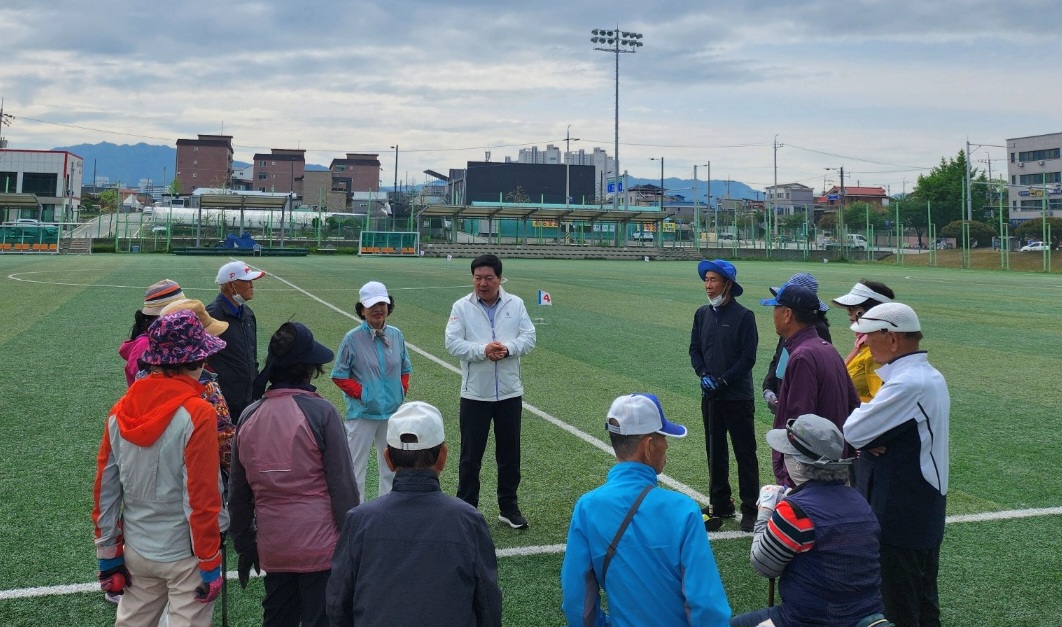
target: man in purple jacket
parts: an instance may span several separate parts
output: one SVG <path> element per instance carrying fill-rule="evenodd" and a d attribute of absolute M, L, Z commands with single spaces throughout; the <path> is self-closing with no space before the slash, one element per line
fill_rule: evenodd
<path fill-rule="evenodd" d="M 812 414 L 824 417 L 841 429 L 848 415 L 861 403 L 842 359 L 832 344 L 820 338 L 815 327 L 820 300 L 810 289 L 796 284 L 787 284 L 772 290 L 773 298 L 760 300 L 763 306 L 773 306 L 773 320 L 777 334 L 782 337 L 789 356 L 778 395 L 778 405 L 773 427 L 783 430 L 788 420 L 806 414 Z M 772 467 L 779 485 L 793 487 L 781 454 L 774 450 L 772 454 Z M 851 450 L 846 447 L 845 456 L 851 456 Z"/>

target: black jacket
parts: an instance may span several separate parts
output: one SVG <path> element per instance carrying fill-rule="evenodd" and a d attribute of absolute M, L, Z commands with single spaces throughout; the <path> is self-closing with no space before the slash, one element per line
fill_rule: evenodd
<path fill-rule="evenodd" d="M 755 363 L 758 344 L 758 332 L 753 312 L 731 299 L 727 303 L 717 309 L 709 305 L 702 306 L 695 312 L 689 349 L 692 367 L 699 378 L 709 374 L 726 383 L 726 388 L 714 398 L 721 400 L 753 400 L 751 371 Z"/>
<path fill-rule="evenodd" d="M 244 304 L 238 313 L 232 313 L 232 304 L 220 293 L 216 299 L 206 306 L 207 311 L 212 317 L 229 323 L 228 328 L 219 337 L 227 343 L 226 347 L 208 359 L 207 363 L 210 369 L 218 374 L 218 383 L 230 409 L 233 423 L 237 423 L 241 413 L 252 401 L 252 385 L 258 371 L 257 346 L 257 324 L 255 316 L 249 305 Z"/>
<path fill-rule="evenodd" d="M 438 476 L 430 469 L 399 469 L 395 476 L 391 492 L 349 511 L 337 544 L 326 594 L 326 610 L 332 627 L 358 626 L 431 625 L 438 627 L 501 627 L 502 596 L 497 581 L 497 562 L 494 545 L 483 515 L 470 505 L 441 491 Z"/>

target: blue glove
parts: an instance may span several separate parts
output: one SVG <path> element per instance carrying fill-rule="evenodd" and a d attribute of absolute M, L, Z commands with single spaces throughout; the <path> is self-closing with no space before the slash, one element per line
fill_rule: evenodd
<path fill-rule="evenodd" d="M 707 396 L 714 394 L 718 388 L 718 384 L 715 378 L 710 375 L 706 375 L 701 377 L 701 383 L 702 393 Z"/>

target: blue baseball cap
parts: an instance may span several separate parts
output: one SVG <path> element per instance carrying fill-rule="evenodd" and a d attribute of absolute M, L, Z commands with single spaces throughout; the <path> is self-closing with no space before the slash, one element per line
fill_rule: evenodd
<path fill-rule="evenodd" d="M 698 263 L 698 273 L 701 280 L 704 281 L 707 272 L 715 272 L 732 283 L 731 296 L 735 297 L 740 296 L 743 292 L 743 288 L 737 283 L 737 271 L 733 264 L 725 260 L 719 259 L 714 260 L 703 260 Z"/>
<path fill-rule="evenodd" d="M 633 393 L 616 398 L 608 411 L 606 425 L 608 431 L 622 435 L 644 435 L 654 433 L 680 438 L 685 437 L 687 433 L 686 427 L 666 420 L 661 404 L 655 394 L 645 393 Z M 611 424 L 613 420 L 618 424 Z"/>
<path fill-rule="evenodd" d="M 803 286 L 792 284 L 787 284 L 777 288 L 772 288 L 771 292 L 775 295 L 774 298 L 760 300 L 762 306 L 783 306 L 794 310 L 809 311 L 818 311 L 820 302 L 814 292 Z"/>

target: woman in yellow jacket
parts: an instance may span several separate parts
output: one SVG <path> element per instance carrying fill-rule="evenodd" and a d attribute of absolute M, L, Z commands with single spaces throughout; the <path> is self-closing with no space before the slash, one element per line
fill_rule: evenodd
<path fill-rule="evenodd" d="M 870 401 L 882 385 L 882 381 L 875 371 L 878 365 L 873 360 L 864 334 L 856 333 L 854 347 L 845 360 L 847 369 L 862 402 Z M 862 279 L 848 293 L 833 300 L 835 304 L 846 309 L 850 322 L 854 324 L 866 311 L 879 304 L 890 302 L 895 297 L 894 292 L 883 283 Z"/>

